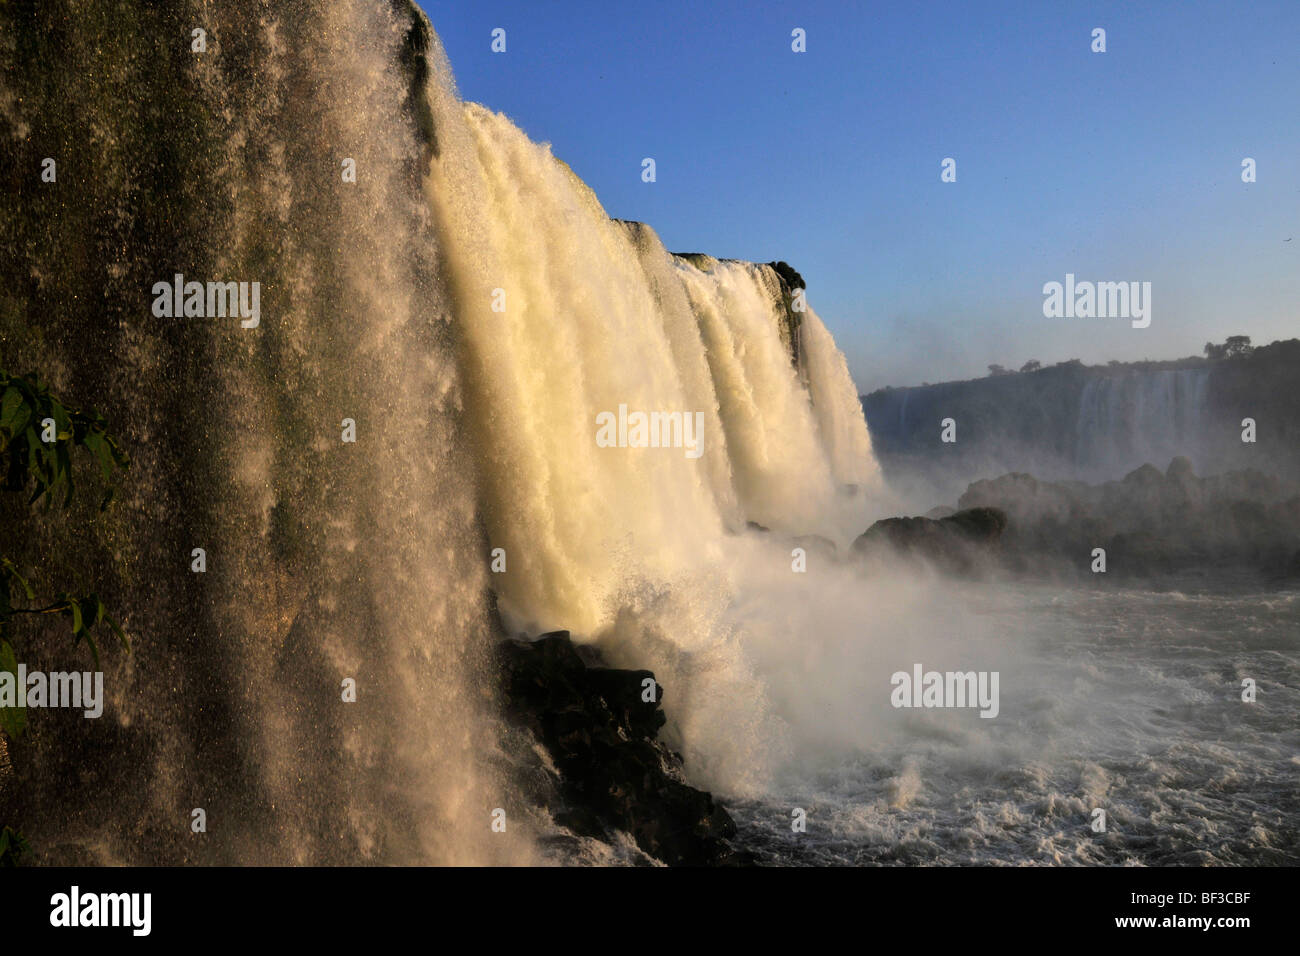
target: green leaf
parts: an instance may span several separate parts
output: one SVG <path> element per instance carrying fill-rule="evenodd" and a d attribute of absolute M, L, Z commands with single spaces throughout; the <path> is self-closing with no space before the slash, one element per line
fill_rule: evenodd
<path fill-rule="evenodd" d="M 22 430 L 26 423 L 28 415 L 21 391 L 12 385 L 6 388 L 0 400 L 0 430 L 6 439 L 11 439 Z"/>
<path fill-rule="evenodd" d="M 22 733 L 26 723 L 26 708 L 16 706 L 12 707 L 0 706 L 0 727 L 10 738 L 17 739 Z M 18 665 L 13 648 L 6 641 L 0 640 L 0 673 L 8 673 L 13 675 L 13 680 L 16 688 L 18 673 Z"/>
<path fill-rule="evenodd" d="M 6 558 L 2 560 L 3 569 L 8 577 L 18 582 L 23 589 L 26 595 L 28 600 L 35 600 L 35 593 L 32 587 L 22 576 L 12 561 Z"/>
<path fill-rule="evenodd" d="M 129 654 L 131 652 L 131 648 L 129 640 L 121 627 L 112 617 L 105 613 L 104 620 Z"/>
<path fill-rule="evenodd" d="M 54 506 L 56 494 L 65 484 L 62 506 L 67 507 L 76 493 L 71 448 L 84 448 L 95 461 L 102 479 L 109 482 L 115 468 L 129 468 L 129 458 L 109 432 L 104 418 L 93 409 L 80 410 L 65 405 L 36 379 L 11 376 L 0 369 L 0 470 L 5 473 L 8 490 L 21 490 L 30 482 L 35 486 L 29 504 L 44 498 L 47 511 Z M 42 442 L 42 421 L 52 419 L 56 436 L 53 442 Z M 99 504 L 102 511 L 112 496 L 112 488 Z"/>
<path fill-rule="evenodd" d="M 83 631 L 82 636 L 90 648 L 94 662 L 96 670 L 101 670 L 100 655 L 97 643 L 89 631 Z"/>

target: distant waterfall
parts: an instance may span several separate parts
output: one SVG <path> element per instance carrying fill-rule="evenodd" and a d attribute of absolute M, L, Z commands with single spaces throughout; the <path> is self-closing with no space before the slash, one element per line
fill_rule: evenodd
<path fill-rule="evenodd" d="M 1074 460 L 1084 469 L 1106 468 L 1120 474 L 1149 462 L 1163 468 L 1177 455 L 1188 455 L 1196 466 L 1206 439 L 1206 414 L 1210 372 L 1206 368 L 1142 372 L 1095 377 L 1085 383 L 1080 397 L 1075 434 Z"/>
<path fill-rule="evenodd" d="M 862 398 L 874 447 L 892 486 L 908 495 L 910 507 L 924 509 L 956 500 L 971 481 L 1024 471 L 1043 479 L 1097 482 L 1117 479 L 1147 463 L 1165 470 L 1174 457 L 1187 456 L 1198 472 L 1226 470 L 1266 459 L 1242 455 L 1238 432 L 1241 415 L 1226 410 L 1223 387 L 1216 385 L 1215 368 L 1205 366 L 1176 368 L 1092 368 L 1069 363 L 1034 372 L 879 391 Z M 958 442 L 942 444 L 940 423 L 949 417 L 957 423 Z"/>

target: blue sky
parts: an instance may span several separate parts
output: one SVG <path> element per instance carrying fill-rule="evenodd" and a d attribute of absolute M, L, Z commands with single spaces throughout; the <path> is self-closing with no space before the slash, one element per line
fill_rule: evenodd
<path fill-rule="evenodd" d="M 1243 332 L 1258 343 L 1300 335 L 1300 0 L 1268 2 L 958 3 L 516 2 L 422 0 L 448 53 L 462 96 L 505 113 L 535 140 L 545 141 L 596 191 L 610 215 L 650 222 L 670 249 L 757 260 L 785 259 L 805 276 L 810 299 L 846 353 L 860 389 L 982 375 L 989 363 L 1160 358 L 1199 354 L 1205 341 Z M 1049 319 L 1042 316 L 1043 284 L 1069 273 L 1083 280 L 1152 282 L 1152 326 L 1135 330 L 1124 319 Z M 491 30 L 507 30 L 507 53 L 491 53 Z M 940 182 L 943 158 L 957 160 L 957 182 Z M 656 159 L 657 182 L 641 182 L 641 159 Z M 807 53 L 791 52 L 791 30 L 806 30 Z M 1257 161 L 1257 182 L 1240 181 L 1245 156 Z M 1106 29 L 1106 53 L 1090 51 L 1095 27 Z"/>

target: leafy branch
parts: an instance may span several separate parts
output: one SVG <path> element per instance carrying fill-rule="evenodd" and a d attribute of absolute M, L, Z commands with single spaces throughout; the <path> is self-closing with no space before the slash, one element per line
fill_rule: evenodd
<path fill-rule="evenodd" d="M 106 420 L 93 410 L 82 411 L 65 405 L 35 378 L 13 376 L 0 369 L 0 470 L 3 474 L 3 490 L 25 494 L 29 487 L 35 487 L 27 503 L 31 506 L 45 496 L 48 511 L 59 489 L 66 489 L 62 507 L 69 507 L 75 490 L 71 449 L 82 448 L 95 460 L 110 489 L 100 503 L 101 512 L 113 497 L 112 479 L 116 470 L 129 468 L 129 458 L 107 428 Z M 0 555 L 0 671 L 17 675 L 16 655 L 10 641 L 15 618 L 21 615 L 60 615 L 70 620 L 73 644 L 87 643 L 98 669 L 100 659 L 98 633 L 109 632 L 130 653 L 128 637 L 95 592 L 83 596 L 63 591 L 44 606 L 13 606 L 16 593 L 30 602 L 36 601 L 36 592 L 12 560 Z M 15 739 L 25 727 L 25 708 L 0 706 L 0 728 Z"/>
<path fill-rule="evenodd" d="M 24 492 L 30 484 L 34 486 L 29 505 L 46 496 L 47 510 L 60 487 L 67 487 L 63 503 L 65 509 L 72 501 L 74 489 L 71 449 L 80 447 L 89 452 L 96 461 L 105 481 L 111 481 L 115 469 L 129 469 L 129 458 L 115 437 L 109 433 L 105 419 L 93 409 L 81 410 L 66 406 L 36 379 L 11 375 L 0 369 L 0 470 L 4 474 L 3 489 L 12 492 Z M 99 506 L 101 511 L 106 508 L 114 493 L 112 485 Z"/>

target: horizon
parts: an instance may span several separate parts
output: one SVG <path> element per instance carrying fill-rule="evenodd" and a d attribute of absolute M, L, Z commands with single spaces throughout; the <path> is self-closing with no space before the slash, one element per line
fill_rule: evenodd
<path fill-rule="evenodd" d="M 1237 355 L 1230 354 L 1208 355 L 1203 347 L 1200 354 L 1162 358 L 1148 357 L 1122 361 L 1113 359 L 1102 362 L 1090 363 L 1075 359 L 1067 359 L 1056 362 L 1039 362 L 1032 367 L 1017 368 L 999 365 L 996 370 L 991 366 L 982 373 L 959 379 L 947 379 L 935 382 L 927 381 L 905 385 L 883 385 L 871 392 L 919 388 L 945 384 L 960 384 L 982 379 L 1042 372 L 1074 365 L 1087 369 L 1100 369 L 1113 368 L 1150 370 L 1146 367 L 1179 366 L 1189 363 L 1207 367 L 1219 362 L 1243 358 L 1258 351 L 1289 343 L 1300 343 L 1300 336 L 1294 335 L 1288 338 L 1256 343 L 1246 335 L 1245 352 Z M 1225 343 L 1205 343 L 1222 348 Z M 872 393 L 862 392 L 863 398 Z"/>
<path fill-rule="evenodd" d="M 516 3 L 440 4 L 425 0 L 463 97 L 506 115 L 534 139 L 544 142 L 592 188 L 611 217 L 647 222 L 671 249 L 756 261 L 786 260 L 806 278 L 809 299 L 847 356 L 858 391 L 983 376 L 990 364 L 1173 360 L 1201 353 L 1204 343 L 1243 333 L 1259 344 L 1293 336 L 1300 281 L 1294 238 L 1300 205 L 1300 131 L 1278 119 L 1277 102 L 1300 101 L 1300 77 L 1289 42 L 1300 23 L 1296 5 L 1266 2 L 1248 13 L 1224 3 L 1156 4 L 1138 10 L 1110 2 L 1055 11 L 1015 2 L 992 14 L 945 3 L 922 10 L 867 11 L 811 2 L 795 12 L 721 4 L 708 8 L 605 9 L 584 3 L 543 10 Z M 1111 319 L 1044 318 L 1043 286 L 1071 273 L 1085 281 L 1149 281 L 1154 289 L 1150 329 Z M 956 159 L 956 182 L 940 182 L 942 159 Z M 656 160 L 656 182 L 641 182 L 642 158 Z M 1106 52 L 1091 51 L 1093 28 L 1106 29 Z M 805 29 L 806 53 L 792 52 L 791 30 Z M 506 29 L 506 52 L 489 49 L 495 28 Z M 1241 182 L 1243 159 L 1255 160 L 1256 182 Z"/>

